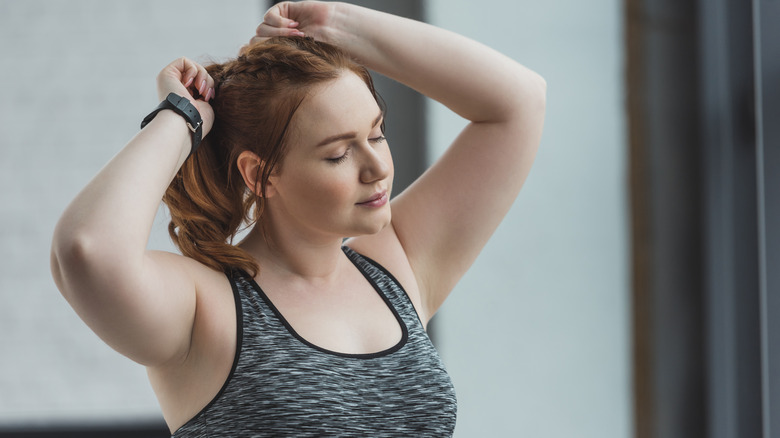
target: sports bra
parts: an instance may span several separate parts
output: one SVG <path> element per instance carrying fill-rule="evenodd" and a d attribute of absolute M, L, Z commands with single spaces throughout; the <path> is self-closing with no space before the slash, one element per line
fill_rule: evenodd
<path fill-rule="evenodd" d="M 402 329 L 401 341 L 386 350 L 369 354 L 350 354 L 331 351 L 310 343 L 296 333 L 251 276 L 240 270 L 228 275 L 233 289 L 237 314 L 237 346 L 233 367 L 221 390 L 207 406 L 172 435 L 176 438 L 207 437 L 451 437 L 455 426 L 457 405 L 454 387 L 407 294 L 395 278 L 379 264 L 347 247 L 342 250 L 389 307 Z"/>

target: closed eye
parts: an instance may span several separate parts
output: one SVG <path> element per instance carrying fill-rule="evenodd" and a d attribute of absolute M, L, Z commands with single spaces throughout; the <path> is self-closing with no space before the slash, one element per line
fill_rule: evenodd
<path fill-rule="evenodd" d="M 343 163 L 348 158 L 351 148 L 347 148 L 345 151 L 342 156 L 331 158 L 327 158 L 326 160 L 332 163 L 337 164 Z"/>
<path fill-rule="evenodd" d="M 344 163 L 348 157 L 352 147 L 348 147 L 342 155 L 338 157 L 326 158 L 326 161 L 336 164 Z M 384 135 L 380 135 L 380 136 L 368 139 L 370 143 L 376 144 L 380 144 L 386 141 L 386 137 Z"/>

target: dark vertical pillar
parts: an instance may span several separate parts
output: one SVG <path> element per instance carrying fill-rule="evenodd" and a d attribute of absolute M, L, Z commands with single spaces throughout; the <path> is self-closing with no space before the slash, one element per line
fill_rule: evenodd
<path fill-rule="evenodd" d="M 753 0 L 753 13 L 756 80 L 756 114 L 757 157 L 756 166 L 758 187 L 760 251 L 761 327 L 762 366 L 761 371 L 763 384 L 762 389 L 763 419 L 762 426 L 764 438 L 780 437 L 780 122 L 780 16 L 780 2 L 773 0 Z"/>
<path fill-rule="evenodd" d="M 704 436 L 704 395 L 702 318 L 703 312 L 701 203 L 701 141 L 698 128 L 697 8 L 693 0 L 627 0 L 628 99 L 630 146 L 632 233 L 634 264 L 634 311 L 635 417 L 637 438 L 690 438 Z"/>
<path fill-rule="evenodd" d="M 625 9 L 626 43 L 626 73 L 629 150 L 629 163 L 632 257 L 632 299 L 634 417 L 636 438 L 651 438 L 653 434 L 654 415 L 653 408 L 655 398 L 651 378 L 652 370 L 651 361 L 652 355 L 652 305 L 650 265 L 649 259 L 652 251 L 650 212 L 648 167 L 645 158 L 647 146 L 645 139 L 647 127 L 643 117 L 646 94 L 643 85 L 645 75 L 644 68 L 645 64 L 643 47 L 645 27 L 642 18 L 642 0 L 627 0 Z"/>
<path fill-rule="evenodd" d="M 780 139 L 780 7 L 780 0 L 685 0 L 628 0 L 629 102 L 632 159 L 632 202 L 634 226 L 636 423 L 638 437 L 697 437 L 728 438 L 780 436 L 780 318 Z"/>
<path fill-rule="evenodd" d="M 751 7 L 746 2 L 731 0 L 712 0 L 700 5 L 701 127 L 704 146 L 702 157 L 705 167 L 705 219 L 706 239 L 705 252 L 707 379 L 708 437 L 731 438 L 760 436 L 761 420 L 759 302 L 759 238 L 757 230 L 757 201 L 755 163 L 753 52 Z"/>

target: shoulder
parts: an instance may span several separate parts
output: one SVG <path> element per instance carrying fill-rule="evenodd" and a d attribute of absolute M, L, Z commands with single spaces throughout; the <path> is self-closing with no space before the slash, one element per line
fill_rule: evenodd
<path fill-rule="evenodd" d="M 376 234 L 351 238 L 346 241 L 345 245 L 358 253 L 375 261 L 395 277 L 409 296 L 424 326 L 430 318 L 424 311 L 418 280 L 414 272 L 404 249 L 399 240 L 392 223 Z"/>

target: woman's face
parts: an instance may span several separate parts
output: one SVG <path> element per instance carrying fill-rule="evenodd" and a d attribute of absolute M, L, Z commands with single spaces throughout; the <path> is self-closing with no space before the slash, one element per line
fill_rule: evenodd
<path fill-rule="evenodd" d="M 272 177 L 273 195 L 267 200 L 274 221 L 282 221 L 315 238 L 319 236 L 344 237 L 376 233 L 390 223 L 391 216 L 389 202 L 394 170 L 388 145 L 380 128 L 383 115 L 366 84 L 354 73 L 345 71 L 339 78 L 314 88 L 293 117 L 287 152 L 279 173 Z"/>

